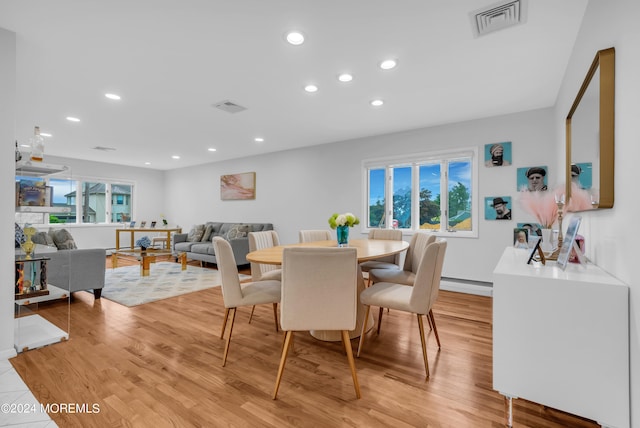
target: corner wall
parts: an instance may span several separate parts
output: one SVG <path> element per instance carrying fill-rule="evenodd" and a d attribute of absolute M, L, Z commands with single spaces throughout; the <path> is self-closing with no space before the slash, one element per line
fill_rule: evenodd
<path fill-rule="evenodd" d="M 639 253 L 635 229 L 640 209 L 637 176 L 640 153 L 640 129 L 637 124 L 640 113 L 640 28 L 637 23 L 637 18 L 640 14 L 640 3 L 635 0 L 619 0 L 608 2 L 591 0 L 588 5 L 558 98 L 555 116 L 557 140 L 565 142 L 565 118 L 592 61 L 598 50 L 612 47 L 616 48 L 615 131 L 615 200 L 613 208 L 583 215 L 586 221 L 585 228 L 580 232 L 588 238 L 587 245 L 591 250 L 592 261 L 630 286 L 630 297 L 631 427 L 640 427 L 640 280 L 635 268 Z M 606 371 L 606 366 L 597 369 Z"/>
<path fill-rule="evenodd" d="M 282 243 L 297 243 L 299 229 L 328 229 L 327 219 L 334 213 L 350 211 L 363 218 L 362 160 L 454 148 L 477 147 L 479 155 L 479 238 L 473 239 L 450 237 L 443 276 L 474 281 L 491 282 L 493 270 L 505 246 L 512 245 L 513 229 L 518 222 L 534 221 L 517 206 L 516 172 L 518 167 L 545 165 L 549 167 L 549 182 L 552 186 L 564 180 L 563 171 L 558 173 L 556 166 L 553 109 L 543 109 L 496 117 L 304 148 L 168 171 L 165 178 L 166 188 L 167 218 L 178 221 L 186 230 L 194 224 L 210 221 L 247 222 L 273 222 Z M 222 174 L 238 173 L 255 171 L 257 179 L 256 199 L 252 201 L 220 201 L 219 178 Z M 513 221 L 484 221 L 484 198 L 491 196 L 513 196 Z M 484 145 L 511 140 L 513 149 L 513 165 L 497 168 L 485 168 L 483 155 Z M 361 230 L 355 227 L 352 236 L 360 236 Z"/>

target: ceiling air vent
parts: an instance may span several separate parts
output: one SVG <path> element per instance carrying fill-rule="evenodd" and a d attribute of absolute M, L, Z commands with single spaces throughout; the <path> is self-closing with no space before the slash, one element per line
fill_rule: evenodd
<path fill-rule="evenodd" d="M 518 25 L 526 22 L 527 14 L 527 0 L 516 0 L 514 1 L 500 2 L 478 10 L 471 12 L 470 15 L 474 37 L 477 37 L 509 27 Z"/>
<path fill-rule="evenodd" d="M 97 146 L 93 148 L 94 150 L 107 151 L 114 151 L 117 149 L 115 148 L 109 147 Z"/>
<path fill-rule="evenodd" d="M 246 110 L 246 108 L 239 105 L 231 101 L 227 100 L 226 100 L 214 104 L 214 107 L 229 113 L 235 113 L 240 112 L 244 110 Z"/>

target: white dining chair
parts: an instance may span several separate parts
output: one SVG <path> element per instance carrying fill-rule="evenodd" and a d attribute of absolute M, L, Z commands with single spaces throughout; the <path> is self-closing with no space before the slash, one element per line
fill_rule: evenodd
<path fill-rule="evenodd" d="M 265 248 L 269 248 L 280 245 L 277 232 L 272 230 L 256 232 L 250 232 L 248 235 L 249 250 L 250 252 Z M 281 268 L 277 265 L 250 262 L 250 266 L 252 281 L 274 280 L 281 281 Z M 251 323 L 254 313 L 255 307 L 253 305 L 249 319 L 249 323 Z"/>
<path fill-rule="evenodd" d="M 328 230 L 299 230 L 299 242 L 301 243 L 319 241 L 327 240 L 331 240 L 332 238 L 331 232 Z"/>
<path fill-rule="evenodd" d="M 414 283 L 416 274 L 418 269 L 422 254 L 429 244 L 433 243 L 436 239 L 435 235 L 422 232 L 418 232 L 413 235 L 408 248 L 402 269 L 378 269 L 374 268 L 369 270 L 369 275 L 370 283 L 385 282 L 399 283 L 409 285 Z"/>
<path fill-rule="evenodd" d="M 369 313 L 371 305 L 380 307 L 378 323 L 378 335 L 380 331 L 380 324 L 382 320 L 382 308 L 389 308 L 401 311 L 413 313 L 417 315 L 418 324 L 424 362 L 427 379 L 430 375 L 427 355 L 426 342 L 424 332 L 423 315 L 427 315 L 429 321 L 432 326 L 439 350 L 441 346 L 432 309 L 438 295 L 441 276 L 447 244 L 446 239 L 429 244 L 422 255 L 414 282 L 410 285 L 387 282 L 377 282 L 360 293 L 360 302 L 366 306 L 365 320 L 363 324 L 357 354 L 359 358 L 363 346 Z"/>
<path fill-rule="evenodd" d="M 280 301 L 280 293 L 281 285 L 280 281 L 274 280 L 240 283 L 237 266 L 230 243 L 222 237 L 214 237 L 213 242 L 218 267 L 221 277 L 223 299 L 225 311 L 221 334 L 223 339 L 230 312 L 231 314 L 231 322 L 223 356 L 222 366 L 225 366 L 229 350 L 234 323 L 237 307 L 271 303 L 273 307 L 276 331 L 278 331 L 277 305 Z"/>
<path fill-rule="evenodd" d="M 286 334 L 272 399 L 276 399 L 294 332 L 314 330 L 340 330 L 349 365 L 357 399 L 361 396 L 348 330 L 354 330 L 356 323 L 357 291 L 357 252 L 355 248 L 325 248 L 292 247 L 284 249 L 282 270 L 281 328 Z"/>
<path fill-rule="evenodd" d="M 400 259 L 401 255 L 399 252 L 398 254 L 384 257 L 374 260 L 370 260 L 360 263 L 360 266 L 363 273 L 367 273 L 367 277 L 369 271 L 373 269 L 392 269 L 397 270 L 401 269 L 400 264 Z M 398 229 L 371 229 L 368 235 L 368 239 L 391 240 L 402 241 L 402 231 Z M 371 277 L 368 277 L 368 285 L 371 285 Z"/>

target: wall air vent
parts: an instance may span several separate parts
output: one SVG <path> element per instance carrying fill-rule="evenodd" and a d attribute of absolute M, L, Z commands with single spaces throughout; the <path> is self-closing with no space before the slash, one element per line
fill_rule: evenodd
<path fill-rule="evenodd" d="M 109 147 L 97 146 L 93 148 L 94 150 L 105 151 L 114 151 L 117 149 L 115 148 Z"/>
<path fill-rule="evenodd" d="M 240 112 L 244 110 L 246 110 L 246 108 L 239 105 L 233 102 L 228 100 L 225 100 L 212 105 L 216 108 L 224 111 L 230 113 L 235 113 Z"/>
<path fill-rule="evenodd" d="M 497 3 L 470 13 L 471 24 L 473 33 L 476 38 L 492 32 L 525 23 L 527 16 L 527 0 L 516 0 Z"/>

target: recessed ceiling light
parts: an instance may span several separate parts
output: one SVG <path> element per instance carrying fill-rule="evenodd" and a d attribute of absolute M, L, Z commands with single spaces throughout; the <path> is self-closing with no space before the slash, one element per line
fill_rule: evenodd
<path fill-rule="evenodd" d="M 253 139 L 255 140 L 253 141 L 258 142 L 264 142 L 264 138 L 260 137 L 257 137 Z"/>
<path fill-rule="evenodd" d="M 305 85 L 304 89 L 306 92 L 313 93 L 318 91 L 318 87 L 316 85 L 310 84 L 306 86 Z"/>
<path fill-rule="evenodd" d="M 110 93 L 106 93 L 105 96 L 106 97 L 112 100 L 119 100 L 122 98 L 119 95 Z"/>
<path fill-rule="evenodd" d="M 145 165 L 151 165 L 151 162 L 144 162 Z"/>
<path fill-rule="evenodd" d="M 301 32 L 297 31 L 291 31 L 286 34 L 286 38 L 287 42 L 293 45 L 299 45 L 303 44 L 305 39 L 303 34 Z"/>
<path fill-rule="evenodd" d="M 177 160 L 180 159 L 180 156 L 176 155 L 173 155 L 172 158 Z"/>
<path fill-rule="evenodd" d="M 353 80 L 353 75 L 352 75 L 348 73 L 343 73 L 338 76 L 338 80 L 341 82 L 349 82 Z"/>
<path fill-rule="evenodd" d="M 41 132 L 40 135 L 44 137 L 52 137 L 52 134 L 48 133 L 45 133 Z"/>
<path fill-rule="evenodd" d="M 209 148 L 208 151 L 212 152 L 216 152 L 218 150 L 214 148 Z"/>
<path fill-rule="evenodd" d="M 80 122 L 80 119 L 79 119 L 75 117 L 67 116 L 69 117 L 66 117 L 67 120 L 73 122 Z"/>
<path fill-rule="evenodd" d="M 379 65 L 381 69 L 386 70 L 392 69 L 396 67 L 397 65 L 397 61 L 394 59 L 389 59 L 382 61 Z"/>
<path fill-rule="evenodd" d="M 371 101 L 370 104 L 375 107 L 379 107 L 383 105 L 384 103 L 384 101 L 380 99 L 375 99 Z"/>

